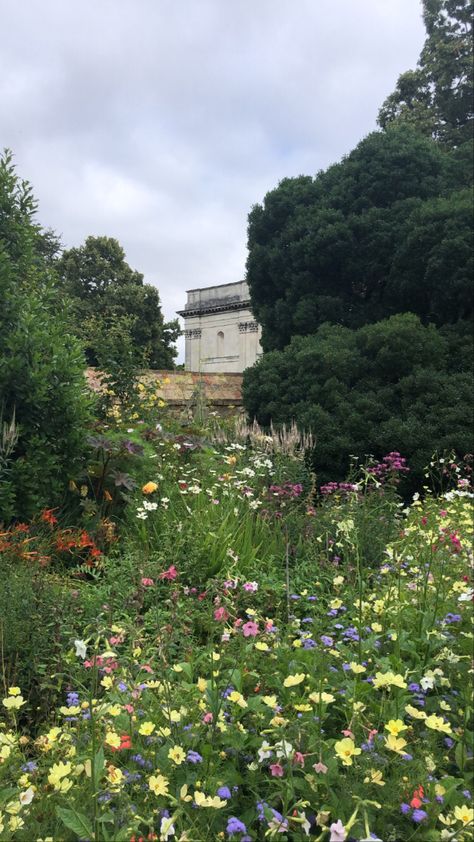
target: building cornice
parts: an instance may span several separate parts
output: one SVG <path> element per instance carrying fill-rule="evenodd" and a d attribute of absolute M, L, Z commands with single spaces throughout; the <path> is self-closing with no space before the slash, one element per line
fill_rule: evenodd
<path fill-rule="evenodd" d="M 236 302 L 230 302 L 206 306 L 204 302 L 202 306 L 193 307 L 175 312 L 184 318 L 229 311 L 250 310 L 251 306 L 251 301 L 250 300 L 240 300 Z"/>

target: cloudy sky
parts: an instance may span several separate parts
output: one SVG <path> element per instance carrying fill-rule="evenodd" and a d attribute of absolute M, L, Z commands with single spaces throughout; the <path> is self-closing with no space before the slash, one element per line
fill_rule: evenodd
<path fill-rule="evenodd" d="M 0 146 L 14 150 L 19 173 L 33 183 L 41 223 L 58 231 L 65 246 L 80 245 L 88 234 L 115 236 L 124 247 L 129 263 L 159 288 L 166 317 L 172 317 L 185 303 L 185 289 L 240 280 L 245 270 L 247 213 L 282 177 L 315 173 L 350 151 L 364 135 L 375 128 L 378 108 L 401 72 L 415 65 L 424 39 L 419 0 L 67 0 L 0 0 L 3 37 L 0 58 Z"/>

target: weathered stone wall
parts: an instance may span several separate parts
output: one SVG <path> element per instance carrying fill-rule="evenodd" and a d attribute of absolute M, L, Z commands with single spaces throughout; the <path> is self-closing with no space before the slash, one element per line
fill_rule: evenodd
<path fill-rule="evenodd" d="M 149 382 L 157 385 L 160 396 L 170 408 L 178 410 L 188 408 L 195 402 L 198 391 L 201 390 L 205 400 L 210 409 L 226 414 L 231 411 L 241 412 L 242 404 L 242 375 L 235 373 L 209 373 L 201 374 L 196 372 L 182 371 L 153 371 L 149 370 L 141 373 L 140 380 L 145 383 Z M 101 387 L 100 374 L 96 369 L 89 368 L 86 372 L 88 383 L 93 390 L 99 391 Z"/>

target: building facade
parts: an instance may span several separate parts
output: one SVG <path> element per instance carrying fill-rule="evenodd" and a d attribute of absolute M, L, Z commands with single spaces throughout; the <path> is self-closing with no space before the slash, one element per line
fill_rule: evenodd
<path fill-rule="evenodd" d="M 187 302 L 184 310 L 177 312 L 184 318 L 185 350 L 185 371 L 239 373 L 256 362 L 262 351 L 260 344 L 261 330 L 250 309 L 250 299 L 248 287 L 245 281 L 187 291 Z"/>

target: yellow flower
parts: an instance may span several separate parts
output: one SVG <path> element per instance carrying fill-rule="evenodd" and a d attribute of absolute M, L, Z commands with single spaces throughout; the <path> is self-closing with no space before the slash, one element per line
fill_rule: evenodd
<path fill-rule="evenodd" d="M 304 681 L 306 677 L 305 673 L 298 673 L 300 674 L 289 675 L 285 678 L 283 683 L 284 687 L 290 687 L 295 686 L 299 684 Z"/>
<path fill-rule="evenodd" d="M 348 766 L 352 765 L 352 757 L 361 754 L 361 749 L 355 747 L 355 744 L 353 740 L 349 738 L 345 738 L 335 743 L 335 747 L 336 754 L 342 761 L 344 765 Z"/>
<path fill-rule="evenodd" d="M 340 575 L 337 575 L 333 580 L 333 585 L 336 586 L 342 585 L 344 581 L 344 577 Z"/>
<path fill-rule="evenodd" d="M 201 677 L 199 677 L 197 681 L 197 685 L 198 689 L 202 693 L 206 691 L 207 685 L 207 680 Z"/>
<path fill-rule="evenodd" d="M 176 745 L 168 751 L 168 758 L 173 761 L 177 765 L 181 765 L 185 759 L 186 755 L 182 748 Z"/>
<path fill-rule="evenodd" d="M 261 697 L 263 703 L 272 708 L 276 706 L 277 704 L 277 699 L 276 695 L 266 695 Z"/>
<path fill-rule="evenodd" d="M 53 743 L 57 740 L 61 733 L 61 729 L 58 727 L 54 727 L 49 730 L 49 731 L 46 736 L 47 739 L 49 743 Z"/>
<path fill-rule="evenodd" d="M 222 799 L 217 796 L 213 797 L 205 796 L 201 791 L 195 791 L 194 798 L 195 803 L 200 807 L 210 807 L 215 809 L 219 809 L 227 805 L 227 801 Z"/>
<path fill-rule="evenodd" d="M 390 671 L 386 673 L 377 672 L 375 677 L 373 681 L 373 685 L 376 689 L 392 686 L 398 687 L 402 689 L 408 687 L 402 675 L 394 673 Z"/>
<path fill-rule="evenodd" d="M 157 774 L 150 777 L 148 783 L 150 789 L 156 796 L 163 795 L 167 795 L 169 782 L 167 778 L 160 774 Z"/>
<path fill-rule="evenodd" d="M 11 696 L 2 700 L 4 707 L 10 710 L 14 709 L 18 709 L 26 703 L 26 702 L 21 695 L 16 696 Z"/>
<path fill-rule="evenodd" d="M 376 633 L 378 633 L 382 632 L 383 628 L 381 624 L 377 622 L 373 622 L 371 626 L 372 630 Z"/>
<path fill-rule="evenodd" d="M 111 688 L 113 684 L 113 680 L 110 676 L 106 676 L 100 681 L 101 685 L 107 689 Z"/>
<path fill-rule="evenodd" d="M 144 721 L 141 725 L 139 729 L 139 734 L 145 736 L 150 736 L 153 732 L 155 729 L 155 724 L 149 721 Z"/>
<path fill-rule="evenodd" d="M 451 725 L 443 720 L 443 718 L 432 714 L 426 718 L 425 723 L 428 728 L 448 734 L 452 733 Z"/>
<path fill-rule="evenodd" d="M 8 690 L 8 694 L 12 696 L 19 696 L 21 693 L 21 691 L 19 687 L 15 686 L 14 687 L 10 687 Z"/>
<path fill-rule="evenodd" d="M 312 711 L 312 706 L 308 704 L 295 704 L 293 706 L 295 710 L 301 712 L 305 712 Z"/>
<path fill-rule="evenodd" d="M 368 783 L 373 784 L 380 786 L 385 786 L 385 781 L 383 781 L 382 776 L 383 773 L 379 770 L 371 769 L 370 768 L 368 776 L 364 777 L 364 783 Z"/>
<path fill-rule="evenodd" d="M 462 807 L 456 806 L 454 809 L 454 814 L 456 819 L 460 821 L 465 825 L 469 823 L 474 821 L 474 809 L 470 808 L 466 805 L 460 806 Z"/>
<path fill-rule="evenodd" d="M 62 714 L 66 716 L 74 716 L 78 715 L 81 711 L 81 707 L 79 706 L 73 706 L 69 707 L 63 706 L 59 708 L 61 713 Z"/>
<path fill-rule="evenodd" d="M 314 704 L 319 704 L 321 700 L 325 704 L 331 703 L 335 701 L 335 697 L 331 694 L 327 693 L 323 691 L 324 692 L 318 693 L 320 692 L 314 692 L 310 693 L 309 698 Z"/>
<path fill-rule="evenodd" d="M 107 731 L 105 737 L 105 743 L 113 748 L 120 748 L 121 744 L 121 740 L 119 735 L 114 731 Z"/>
<path fill-rule="evenodd" d="M 241 707 L 244 708 L 248 706 L 243 696 L 239 692 L 234 690 L 228 696 L 229 701 L 233 702 L 237 704 Z"/>
<path fill-rule="evenodd" d="M 366 671 L 365 667 L 355 662 L 351 662 L 350 665 L 351 670 L 356 674 L 360 674 Z"/>
<path fill-rule="evenodd" d="M 54 764 L 53 765 L 48 776 L 48 782 L 58 790 L 61 780 L 71 773 L 71 763 L 67 762 L 65 763 L 61 762 Z"/>
<path fill-rule="evenodd" d="M 402 731 L 407 730 L 407 726 L 403 722 L 403 721 L 399 719 L 395 720 L 392 719 L 385 725 L 385 729 L 389 731 L 390 735 L 397 737 Z"/>
<path fill-rule="evenodd" d="M 260 641 L 258 641 L 255 645 L 255 649 L 259 650 L 260 651 L 269 651 L 269 647 L 267 643 Z"/>
<path fill-rule="evenodd" d="M 121 714 L 122 710 L 121 706 L 117 704 L 110 706 L 107 711 L 108 714 L 113 717 L 119 716 Z"/>
<path fill-rule="evenodd" d="M 142 492 L 145 494 L 151 494 L 157 490 L 158 488 L 158 484 L 152 481 L 151 481 L 147 483 L 142 487 Z"/>
<path fill-rule="evenodd" d="M 406 740 L 402 738 L 398 738 L 391 734 L 390 736 L 385 738 L 385 744 L 388 749 L 402 755 L 404 754 L 403 750 L 407 744 Z"/>
<path fill-rule="evenodd" d="M 427 715 L 424 711 L 420 710 L 415 707 L 411 705 L 406 705 L 405 708 L 406 713 L 407 713 L 414 718 L 419 719 L 426 719 Z"/>
<path fill-rule="evenodd" d="M 331 609 L 338 610 L 342 605 L 343 604 L 341 599 L 340 598 L 336 598 L 332 600 L 331 600 L 329 604 Z"/>
<path fill-rule="evenodd" d="M 180 722 L 181 718 L 181 713 L 177 710 L 171 710 L 169 714 L 169 718 L 171 722 L 175 723 Z"/>
<path fill-rule="evenodd" d="M 119 787 L 123 780 L 124 776 L 122 770 L 114 765 L 110 764 L 107 768 L 107 778 L 109 782 L 115 787 Z"/>

